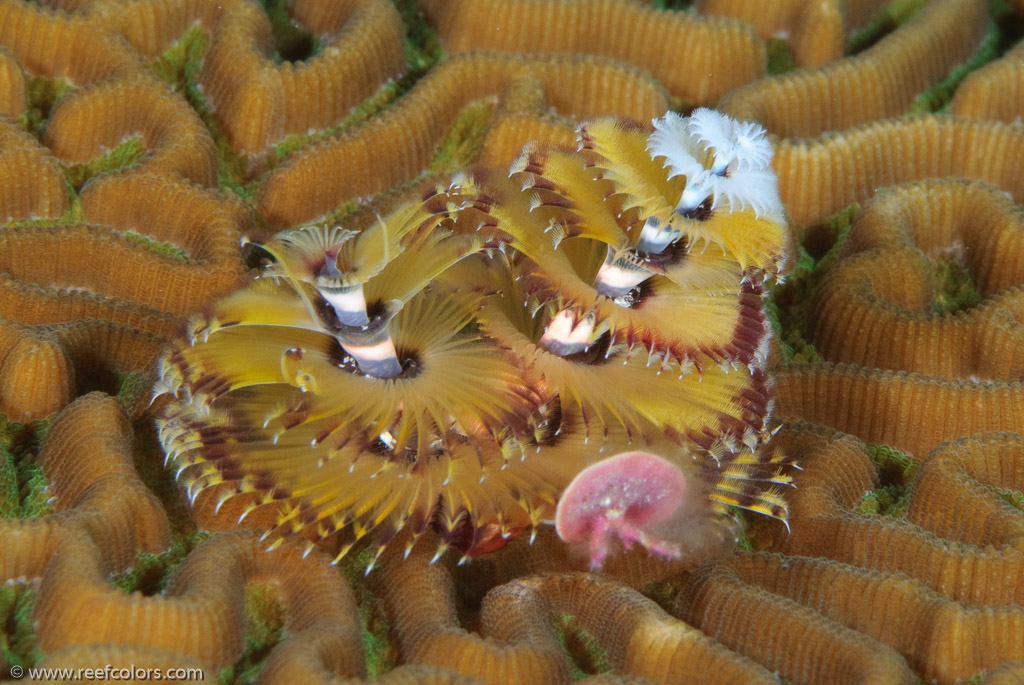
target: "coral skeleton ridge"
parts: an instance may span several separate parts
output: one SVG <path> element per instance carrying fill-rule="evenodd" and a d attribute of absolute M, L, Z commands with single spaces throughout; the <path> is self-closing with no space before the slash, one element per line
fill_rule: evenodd
<path fill-rule="evenodd" d="M 0 0 L 0 680 L 34 667 L 198 669 L 219 682 L 632 683 L 1020 682 L 1024 675 L 1024 469 L 1024 231 L 1022 0 Z"/>

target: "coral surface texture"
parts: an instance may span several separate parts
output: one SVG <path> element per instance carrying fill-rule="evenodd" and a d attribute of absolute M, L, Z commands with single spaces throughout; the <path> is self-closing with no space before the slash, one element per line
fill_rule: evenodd
<path fill-rule="evenodd" d="M 0 681 L 177 680 L 231 683 L 1020 683 L 1024 672 L 1024 1 L 1000 0 L 0 0 Z"/>

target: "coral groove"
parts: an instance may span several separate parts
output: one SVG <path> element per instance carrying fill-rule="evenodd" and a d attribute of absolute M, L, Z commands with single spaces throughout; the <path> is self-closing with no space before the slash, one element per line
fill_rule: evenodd
<path fill-rule="evenodd" d="M 791 363 L 776 369 L 778 416 L 783 421 L 801 419 L 830 426 L 856 436 L 869 443 L 891 445 L 902 451 L 922 457 L 943 442 L 974 433 L 992 431 L 1015 431 L 1024 419 L 1024 384 L 1020 381 L 988 382 L 931 378 L 901 371 L 887 371 L 833 363 L 811 364 Z"/>
<path fill-rule="evenodd" d="M 1024 326 L 1018 314 L 1024 301 L 1024 216 L 1016 205 L 999 190 L 983 184 L 948 180 L 910 184 L 876 195 L 857 216 L 841 252 L 842 260 L 824 276 L 813 307 L 813 328 L 809 336 L 824 357 L 833 361 L 948 378 L 978 378 L 1009 381 L 1024 378 Z M 965 264 L 983 301 L 968 310 L 942 314 L 934 313 L 935 303 L 942 295 L 935 290 L 934 259 L 950 254 Z M 889 277 L 899 273 L 898 283 Z"/>
<path fill-rule="evenodd" d="M 672 682 L 680 672 L 693 673 L 695 678 L 712 678 L 717 682 L 772 682 L 770 672 L 727 649 L 694 629 L 674 619 L 641 594 L 612 581 L 581 573 L 528 576 L 496 586 L 488 592 L 481 605 L 479 636 L 458 626 L 455 591 L 450 571 L 442 564 L 430 563 L 430 546 L 422 546 L 398 564 L 391 553 L 383 557 L 381 573 L 371 577 L 373 587 L 380 593 L 390 613 L 405 661 L 437 665 L 470 675 L 486 682 L 510 682 L 539 677 L 545 682 L 570 682 L 568 664 L 551 631 L 551 617 L 568 614 L 604 648 L 616 671 L 652 682 Z"/>
<path fill-rule="evenodd" d="M 56 79 L 64 79 L 77 86 L 84 86 L 120 76 L 136 76 L 146 72 L 144 60 L 122 38 L 82 16 L 70 16 L 60 11 L 53 11 L 18 0 L 5 0 L 0 6 L 0 43 L 15 55 L 26 72 Z"/>
<path fill-rule="evenodd" d="M 646 1 L 638 0 L 0 0 L 0 531 L 0 679 L 13 667 L 195 667 L 229 682 L 569 682 L 901 682 L 1020 682 L 1024 676 L 1024 437 L 1024 272 L 1021 0 Z M 639 513 L 614 511 L 638 496 L 605 487 L 610 502 L 563 513 L 584 539 L 578 548 L 557 537 L 558 496 L 590 465 L 658 450 L 686 504 L 674 530 L 650 530 Z M 339 402 L 317 404 L 318 391 L 357 364 L 321 324 L 331 317 L 316 295 L 321 284 L 365 287 L 366 318 L 391 313 L 407 378 L 346 387 Z M 173 398 L 149 403 L 154 380 L 198 400 L 173 437 L 206 456 L 180 472 L 193 508 L 176 501 L 151 422 Z M 322 231 L 348 246 L 281 261 L 283 240 Z M 740 182 L 750 160 L 772 160 L 782 204 Z M 619 277 L 638 266 L 655 274 L 624 296 L 596 275 L 608 263 Z M 715 102 L 738 118 L 764 123 L 771 136 L 742 121 L 715 131 L 693 106 Z M 297 542 L 235 529 L 240 525 L 303 532 Z M 303 476 L 291 490 L 269 477 L 270 466 Z M 189 341 L 158 375 L 167 340 Z M 279 433 L 280 450 L 251 451 L 258 437 Z M 411 349 L 447 361 L 432 376 Z M 233 294 L 253 266 L 264 268 L 256 285 Z M 265 340 L 247 355 L 237 343 L 248 335 Z M 325 498 L 304 509 L 290 505 L 311 492 Z M 683 199 L 699 176 L 710 193 Z M 651 148 L 642 139 L 669 109 Z M 743 517 L 735 505 L 787 520 Z M 801 228 L 791 240 L 782 229 L 783 216 Z M 607 552 L 600 575 L 584 571 Z M 270 616 L 264 638 L 249 629 Z M 227 532 L 194 534 L 196 523 Z"/>
<path fill-rule="evenodd" d="M 0 575 L 4 581 L 39 578 L 47 572 L 55 557 L 65 553 L 64 544 L 79 543 L 92 550 L 114 569 L 120 570 L 130 566 L 138 551 L 160 551 L 169 545 L 168 523 L 162 507 L 135 474 L 131 452 L 131 426 L 117 403 L 101 393 L 93 393 L 80 398 L 66 407 L 53 422 L 38 457 L 53 494 L 55 514 L 39 519 L 3 519 L 0 533 L 5 543 L 5 552 L 0 558 Z"/>
<path fill-rule="evenodd" d="M 1024 54 L 1024 41 L 1020 43 L 997 60 L 968 75 L 955 94 L 950 107 L 953 115 L 972 118 L 1000 120 L 1011 123 L 1020 120 L 1024 113 L 1024 69 L 1021 65 Z"/>
<path fill-rule="evenodd" d="M 765 70 L 764 46 L 749 28 L 737 22 L 659 11 L 628 0 L 531 0 L 525 3 L 508 0 L 428 0 L 422 4 L 429 19 L 435 24 L 448 52 L 454 55 L 477 50 L 499 50 L 505 52 L 564 54 L 589 54 L 610 57 L 648 71 L 675 96 L 693 105 L 700 105 L 715 101 L 725 93 L 762 76 Z"/>
<path fill-rule="evenodd" d="M 20 420 L 42 418 L 69 401 L 76 386 L 91 387 L 88 379 L 104 374 L 152 373 L 152 362 L 165 342 L 180 326 L 173 317 L 236 285 L 242 272 L 237 246 L 241 234 L 251 226 L 251 216 L 243 207 L 212 191 L 203 191 L 178 177 L 133 170 L 94 178 L 80 193 L 81 213 L 91 224 L 7 227 L 0 234 L 0 291 L 17 297 L 0 306 L 3 365 L 0 377 L 5 389 L 0 402 L 6 412 Z M 140 233 L 151 240 L 166 241 L 185 250 L 188 258 L 162 255 L 139 238 Z M 133 411 L 144 411 L 145 404 L 137 403 Z"/>
<path fill-rule="evenodd" d="M 617 111 L 642 121 L 665 111 L 669 102 L 661 86 L 639 70 L 595 57 L 532 57 L 523 59 L 505 55 L 485 53 L 454 57 L 440 64 L 391 109 L 362 125 L 294 153 L 270 173 L 261 186 L 257 206 L 262 216 L 274 227 L 288 227 L 323 216 L 344 200 L 371 194 L 409 181 L 425 169 L 444 131 L 451 126 L 462 107 L 483 97 L 500 97 L 520 79 L 528 79 L 542 89 L 544 101 L 559 112 L 583 118 Z M 613 95 L 617 99 L 613 111 L 607 106 Z M 324 168 L 333 170 L 329 176 L 324 174 Z M 519 147 L 530 139 L 521 138 Z M 505 142 L 505 149 L 516 147 Z"/>
<path fill-rule="evenodd" d="M 928 5 L 912 20 L 860 54 L 818 67 L 763 80 L 732 91 L 718 103 L 719 109 L 739 119 L 757 121 L 781 137 L 807 137 L 905 113 L 916 96 L 940 80 L 975 51 L 986 31 L 988 20 L 985 3 L 979 0 L 937 0 Z"/>
<path fill-rule="evenodd" d="M 807 140 L 793 139 L 780 141 L 776 150 L 775 167 L 778 173 L 780 195 L 794 221 L 802 225 L 812 225 L 855 201 L 863 201 L 872 196 L 877 188 L 924 178 L 951 176 L 978 179 L 1000 187 L 1018 200 L 1024 197 L 1024 186 L 1016 164 L 1019 155 L 1024 154 L 1024 131 L 1019 127 L 991 121 L 981 121 L 934 115 L 921 115 L 898 120 L 886 120 Z M 808 187 L 818 188 L 821 192 L 801 192 Z"/>
<path fill-rule="evenodd" d="M 681 600 L 675 610 L 678 615 L 738 652 L 746 654 L 790 682 L 851 682 L 914 683 L 913 674 L 899 654 L 855 630 L 839 625 L 810 608 L 800 606 L 791 600 L 749 586 L 726 564 L 705 566 L 696 572 L 684 587 Z M 777 645 L 780 635 L 799 637 L 800 641 L 780 650 Z"/>
<path fill-rule="evenodd" d="M 17 57 L 5 48 L 0 48 L 0 113 L 12 118 L 17 118 L 24 112 L 26 105 L 26 89 L 25 76 Z"/>
<path fill-rule="evenodd" d="M 258 164 L 270 146 L 289 134 L 324 128 L 334 124 L 387 80 L 398 76 L 404 68 L 403 28 L 395 5 L 385 0 L 349 0 L 331 3 L 301 0 L 292 4 L 292 15 L 319 36 L 333 36 L 322 53 L 302 62 L 275 65 L 272 60 L 273 39 L 267 17 L 254 5 L 237 1 L 228 5 L 217 22 L 199 81 L 233 147 L 241 154 L 256 159 L 249 164 Z"/>
<path fill-rule="evenodd" d="M 57 218 L 65 211 L 67 203 L 64 178 L 59 162 L 31 136 L 26 133 L 11 119 L 0 117 L 0 214 L 0 219 L 7 222 L 20 219 Z"/>
<path fill-rule="evenodd" d="M 127 137 L 139 135 L 150 152 L 139 163 L 137 169 L 155 173 L 174 173 L 200 185 L 209 187 L 216 184 L 216 163 L 212 138 L 199 118 L 179 95 L 172 92 L 163 84 L 151 79 L 109 81 L 76 91 L 66 96 L 55 106 L 43 141 L 57 157 L 67 164 L 82 163 L 98 155 L 104 150 L 114 148 Z"/>
<path fill-rule="evenodd" d="M 843 57 L 846 33 L 860 26 L 884 3 L 877 0 L 859 3 L 841 2 L 834 0 L 828 2 L 806 3 L 793 0 L 774 2 L 769 5 L 748 0 L 698 0 L 694 5 L 700 13 L 735 18 L 751 26 L 761 38 L 767 40 L 778 35 L 785 35 L 789 37 L 793 58 L 797 66 L 804 67 L 819 66 Z M 852 8 L 855 3 L 861 7 Z"/>
<path fill-rule="evenodd" d="M 1021 488 L 1019 463 L 1024 441 L 1019 434 L 987 434 L 943 444 L 925 459 L 910 494 L 906 519 L 857 512 L 861 499 L 878 484 L 875 466 L 859 441 L 821 428 L 796 427 L 783 430 L 781 441 L 798 455 L 804 470 L 798 475 L 791 535 L 771 524 L 772 548 L 791 556 L 772 554 L 739 555 L 720 562 L 710 562 L 689 581 L 719 594 L 731 591 L 748 600 L 770 593 L 807 607 L 897 650 L 921 677 L 946 682 L 960 681 L 1016 658 L 1024 628 L 1024 610 L 1017 580 L 1024 569 L 1019 543 L 1024 514 L 1001 499 L 991 488 Z M 684 590 L 681 601 L 684 612 L 693 612 L 694 594 Z M 736 613 L 723 610 L 721 602 L 708 605 L 731 619 Z M 977 516 L 989 524 L 969 520 Z M 825 630 L 821 639 L 832 639 Z"/>
<path fill-rule="evenodd" d="M 111 643 L 173 651 L 218 669 L 234 661 L 241 653 L 244 624 L 244 588 L 246 583 L 272 583 L 285 597 L 287 609 L 286 628 L 291 635 L 279 645 L 279 654 L 265 666 L 273 671 L 290 658 L 330 655 L 323 667 L 345 675 L 362 675 L 364 667 L 355 603 L 343 580 L 321 555 L 304 559 L 301 549 L 287 546 L 268 553 L 255 535 L 243 531 L 223 535 L 199 548 L 177 571 L 165 594 L 156 598 L 124 594 L 104 583 L 104 575 L 113 570 L 97 549 L 81 538 L 67 541 L 43 576 L 36 611 L 41 647 L 48 651 L 85 643 Z M 105 616 L 105 621 L 83 618 Z"/>

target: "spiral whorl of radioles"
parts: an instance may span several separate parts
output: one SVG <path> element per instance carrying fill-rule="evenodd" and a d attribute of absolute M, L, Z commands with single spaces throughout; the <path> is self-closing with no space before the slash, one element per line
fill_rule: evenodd
<path fill-rule="evenodd" d="M 161 441 L 202 525 L 220 530 L 243 523 L 267 528 L 273 540 L 295 533 L 340 555 L 369 534 L 379 551 L 403 528 L 409 548 L 429 529 L 440 533 L 440 544 L 474 556 L 502 546 L 512 536 L 552 520 L 561 494 L 582 470 L 628 449 L 650 452 L 681 472 L 693 530 L 655 552 L 682 557 L 714 538 L 727 538 L 732 504 L 785 520 L 789 459 L 764 445 L 772 433 L 772 381 L 765 368 L 770 327 L 762 304 L 765 278 L 778 278 L 786 256 L 786 226 L 771 163 L 772 150 L 761 128 L 702 108 L 686 118 L 670 113 L 647 126 L 612 118 L 588 121 L 578 128 L 578 151 L 529 145 L 507 171 L 470 168 L 443 182 L 422 185 L 391 205 L 354 215 L 345 226 L 308 226 L 284 232 L 259 247 L 265 266 L 248 287 L 218 301 L 190 322 L 187 333 L 162 357 L 157 395 L 170 395 L 159 423 Z"/>

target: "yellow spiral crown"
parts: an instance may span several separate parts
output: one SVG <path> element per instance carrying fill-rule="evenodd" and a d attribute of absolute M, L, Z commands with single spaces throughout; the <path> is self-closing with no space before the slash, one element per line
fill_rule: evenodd
<path fill-rule="evenodd" d="M 251 283 L 191 320 L 188 333 L 162 357 L 157 395 L 169 395 L 159 422 L 160 439 L 202 525 L 217 529 L 243 524 L 263 527 L 274 541 L 292 533 L 331 546 L 339 558 L 367 535 L 380 552 L 400 530 L 409 530 L 409 549 L 427 529 L 468 557 L 498 548 L 510 537 L 553 520 L 559 499 L 577 473 L 626 449 L 644 449 L 676 465 L 697 488 L 697 526 L 728 531 L 732 505 L 786 520 L 787 457 L 765 446 L 772 432 L 772 382 L 765 369 L 770 328 L 763 307 L 765 278 L 778 278 L 786 256 L 786 228 L 770 163 L 772 150 L 757 125 L 738 123 L 709 109 L 686 118 L 669 113 L 649 127 L 621 119 L 596 119 L 578 127 L 578 150 L 528 146 L 507 172 L 469 169 L 442 185 L 428 186 L 363 228 L 310 226 L 284 232 L 262 247 L 273 259 Z"/>

